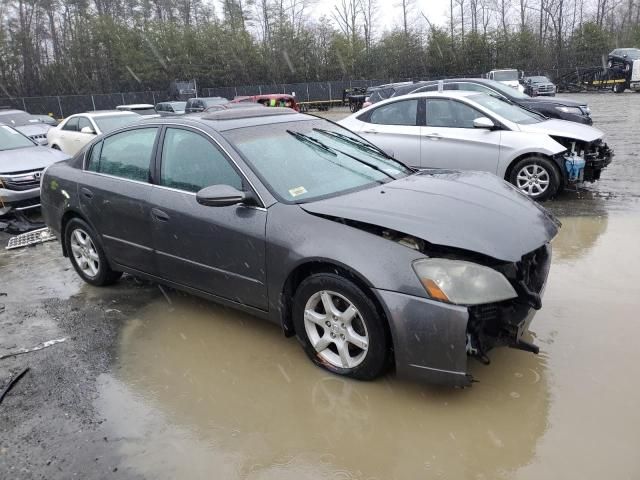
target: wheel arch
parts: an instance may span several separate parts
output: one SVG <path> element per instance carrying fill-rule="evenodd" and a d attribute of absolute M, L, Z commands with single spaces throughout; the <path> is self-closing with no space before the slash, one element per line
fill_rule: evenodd
<path fill-rule="evenodd" d="M 94 231 L 96 231 L 93 225 L 79 210 L 73 208 L 69 208 L 63 215 L 61 219 L 60 228 L 60 242 L 62 247 L 63 255 L 68 258 L 68 252 L 66 243 L 65 238 L 65 231 L 68 224 L 72 219 L 77 218 L 83 221 L 89 225 Z"/>
<path fill-rule="evenodd" d="M 310 259 L 299 264 L 290 271 L 280 291 L 278 301 L 280 313 L 280 322 L 286 336 L 295 336 L 295 328 L 292 315 L 293 298 L 298 287 L 304 280 L 314 274 L 323 273 L 333 273 L 344 277 L 357 285 L 374 304 L 383 321 L 392 349 L 391 355 L 393 356 L 393 337 L 388 319 L 380 298 L 376 295 L 372 284 L 361 274 L 354 269 L 341 263 L 326 259 Z"/>
<path fill-rule="evenodd" d="M 562 181 L 559 187 L 562 188 L 566 180 L 565 175 L 564 169 L 562 169 L 558 159 L 558 155 L 551 155 L 537 151 L 523 153 L 513 159 L 506 168 L 505 173 L 503 177 L 508 183 L 513 169 L 518 162 L 529 157 L 541 157 L 546 159 L 550 161 L 556 168 L 558 174 Z"/>

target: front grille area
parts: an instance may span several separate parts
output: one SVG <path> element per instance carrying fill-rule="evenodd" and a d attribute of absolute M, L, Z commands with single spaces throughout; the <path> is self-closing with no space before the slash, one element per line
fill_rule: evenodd
<path fill-rule="evenodd" d="M 20 191 L 28 190 L 39 187 L 40 183 L 40 178 L 42 173 L 42 169 L 33 171 L 23 172 L 8 174 L 0 174 L 0 188 L 5 188 L 9 190 Z"/>

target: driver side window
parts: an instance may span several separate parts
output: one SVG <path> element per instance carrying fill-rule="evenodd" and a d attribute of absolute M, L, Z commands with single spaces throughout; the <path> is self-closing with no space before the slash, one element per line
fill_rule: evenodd
<path fill-rule="evenodd" d="M 174 128 L 168 128 L 165 133 L 162 151 L 162 159 L 160 181 L 161 185 L 194 193 L 205 187 L 220 184 L 229 185 L 239 190 L 243 190 L 242 178 L 231 165 L 224 154 L 206 138 L 199 134 L 189 130 Z"/>
<path fill-rule="evenodd" d="M 78 125 L 79 121 L 79 117 L 75 117 L 73 118 L 72 118 L 67 121 L 62 129 L 66 131 L 79 131 Z"/>
<path fill-rule="evenodd" d="M 426 108 L 427 120 L 426 122 L 427 126 L 436 127 L 461 128 L 474 128 L 473 121 L 477 118 L 485 116 L 475 109 L 459 101 L 444 99 L 428 99 Z"/>

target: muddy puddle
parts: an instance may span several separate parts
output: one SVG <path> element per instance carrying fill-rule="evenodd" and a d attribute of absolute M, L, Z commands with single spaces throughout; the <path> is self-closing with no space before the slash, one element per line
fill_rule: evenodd
<path fill-rule="evenodd" d="M 594 217 L 564 217 L 562 234 L 554 241 L 554 260 L 543 309 L 533 322 L 533 334 L 542 351 L 538 356 L 509 349 L 494 350 L 490 367 L 472 363 L 472 372 L 481 381 L 465 391 L 429 387 L 401 380 L 392 375 L 371 383 L 339 379 L 311 365 L 294 339 L 285 339 L 276 326 L 189 296 L 173 293 L 170 305 L 163 297 L 141 309 L 122 329 L 114 373 L 99 377 L 99 398 L 95 403 L 130 472 L 152 478 L 213 478 L 273 479 L 326 478 L 336 479 L 495 478 L 636 478 L 640 471 L 636 433 L 640 423 L 640 390 L 629 374 L 640 359 L 633 341 L 640 333 L 637 311 L 640 306 L 640 254 L 636 248 L 640 227 L 638 215 Z"/>

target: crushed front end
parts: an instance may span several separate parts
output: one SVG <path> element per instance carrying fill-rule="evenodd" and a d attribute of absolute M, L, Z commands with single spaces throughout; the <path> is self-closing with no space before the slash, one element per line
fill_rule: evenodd
<path fill-rule="evenodd" d="M 560 154 L 559 162 L 563 168 L 567 185 L 575 185 L 585 182 L 593 182 L 600 179 L 602 170 L 611 163 L 613 155 L 613 151 L 602 139 L 598 139 L 592 142 L 581 142 L 574 139 L 561 137 L 552 137 L 559 143 L 565 147 L 567 151 Z"/>
<path fill-rule="evenodd" d="M 541 298 L 545 287 L 551 261 L 551 245 L 547 244 L 532 252 L 523 256 L 521 261 L 494 267 L 506 277 L 518 294 L 517 298 L 495 303 L 477 305 L 469 307 L 469 318 L 467 326 L 467 354 L 480 360 L 484 363 L 489 363 L 487 353 L 495 347 L 506 346 L 531 352 L 538 353 L 538 347 L 525 341 L 522 337 L 527 330 L 535 312 L 541 308 L 542 304 Z"/>

